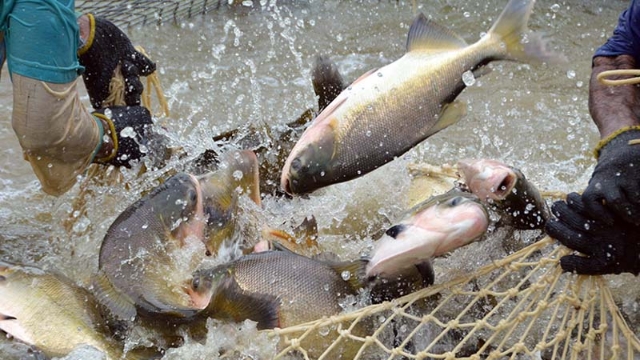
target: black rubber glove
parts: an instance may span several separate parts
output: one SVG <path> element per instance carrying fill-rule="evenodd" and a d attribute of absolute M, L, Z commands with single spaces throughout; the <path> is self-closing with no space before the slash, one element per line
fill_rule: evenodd
<path fill-rule="evenodd" d="M 611 225 L 616 217 L 635 225 L 640 225 L 640 144 L 630 145 L 629 140 L 640 139 L 640 127 L 624 129 L 603 140 L 597 148 L 598 161 L 588 185 L 582 196 L 587 213 L 592 217 Z"/>
<path fill-rule="evenodd" d="M 127 105 L 140 105 L 140 96 L 143 90 L 143 86 L 139 76 L 147 76 L 155 71 L 157 65 L 136 50 L 127 36 L 118 27 L 105 19 L 88 14 L 90 25 L 90 34 L 86 43 L 78 52 L 80 64 L 85 67 L 83 78 L 91 103 L 96 110 L 103 106 L 103 101 L 110 95 L 109 86 L 116 67 L 120 64 L 125 83 L 125 101 Z"/>
<path fill-rule="evenodd" d="M 624 272 L 629 272 L 637 275 L 640 271 L 640 227 L 626 222 L 616 217 L 611 225 L 597 219 L 593 219 L 587 214 L 585 204 L 582 197 L 576 193 L 572 193 L 567 196 L 567 201 L 557 201 L 552 206 L 552 212 L 557 218 L 548 221 L 545 228 L 548 235 L 570 248 L 586 255 L 587 256 L 569 255 L 560 258 L 560 264 L 564 271 L 588 275 L 617 274 Z"/>
<path fill-rule="evenodd" d="M 130 167 L 130 161 L 139 159 L 146 155 L 146 151 L 141 151 L 140 146 L 147 146 L 152 124 L 153 124 L 151 116 L 148 110 L 141 106 L 111 106 L 113 107 L 103 108 L 91 114 L 107 122 L 110 129 L 104 129 L 106 134 L 109 130 L 114 146 L 114 150 L 111 155 L 105 158 L 99 158 L 93 160 L 98 163 L 120 166 Z"/>

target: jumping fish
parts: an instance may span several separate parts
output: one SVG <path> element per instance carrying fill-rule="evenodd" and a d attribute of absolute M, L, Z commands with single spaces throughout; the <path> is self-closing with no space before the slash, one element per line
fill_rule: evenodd
<path fill-rule="evenodd" d="M 534 0 L 511 0 L 488 33 L 471 46 L 455 33 L 420 14 L 410 27 L 407 43 L 407 53 L 398 60 L 379 69 L 367 72 L 350 85 L 316 118 L 303 134 L 287 158 L 281 174 L 281 188 L 289 194 L 303 194 L 333 184 L 350 180 L 365 174 L 391 161 L 435 133 L 457 122 L 466 113 L 466 105 L 454 100 L 466 86 L 462 76 L 470 72 L 477 77 L 488 71 L 483 66 L 494 60 L 507 60 L 533 62 L 562 60 L 560 56 L 545 51 L 545 42 L 540 35 L 528 32 L 527 23 L 534 4 Z"/>
<path fill-rule="evenodd" d="M 205 255 L 204 239 L 206 220 L 200 183 L 194 176 L 186 173 L 177 173 L 130 206 L 116 218 L 105 235 L 99 253 L 99 272 L 94 279 L 94 286 L 101 301 L 117 316 L 124 319 L 132 319 L 137 313 L 137 308 L 151 313 L 172 313 L 188 315 L 199 309 L 198 304 L 194 304 L 186 292 L 191 274 L 197 267 Z"/>
<path fill-rule="evenodd" d="M 402 272 L 408 267 L 414 267 L 434 257 L 439 256 L 465 245 L 477 239 L 485 233 L 489 224 L 488 214 L 478 198 L 471 194 L 453 189 L 446 193 L 433 197 L 415 206 L 406 213 L 401 220 L 387 230 L 384 236 L 377 240 L 367 268 L 367 276 L 375 276 L 382 275 L 391 276 Z"/>
<path fill-rule="evenodd" d="M 490 206 L 499 211 L 502 223 L 510 225 L 519 230 L 542 229 L 549 217 L 549 211 L 545 202 L 537 188 L 527 180 L 523 173 L 518 169 L 495 160 L 485 159 L 474 160 L 466 159 L 458 162 L 458 167 L 469 190 Z"/>

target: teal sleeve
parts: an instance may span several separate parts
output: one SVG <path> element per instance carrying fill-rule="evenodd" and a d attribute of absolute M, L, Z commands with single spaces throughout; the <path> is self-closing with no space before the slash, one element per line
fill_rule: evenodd
<path fill-rule="evenodd" d="M 27 77 L 53 83 L 68 83 L 74 81 L 82 69 L 77 58 L 77 53 L 79 38 L 79 30 L 75 13 L 73 0 L 16 0 L 12 10 L 8 16 L 8 23 L 6 37 L 6 52 L 9 71 Z"/>

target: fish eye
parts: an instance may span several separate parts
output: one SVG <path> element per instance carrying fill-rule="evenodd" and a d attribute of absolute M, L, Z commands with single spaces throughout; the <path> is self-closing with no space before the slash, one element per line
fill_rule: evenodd
<path fill-rule="evenodd" d="M 406 228 L 406 226 L 402 224 L 397 224 L 399 225 L 395 225 L 390 228 L 385 232 L 386 234 L 387 235 L 395 239 L 397 236 L 399 234 L 405 230 Z"/>
<path fill-rule="evenodd" d="M 452 206 L 456 206 L 462 203 L 463 201 L 463 197 L 459 196 L 457 196 L 450 200 L 450 205 Z"/>
<path fill-rule="evenodd" d="M 189 201 L 192 203 L 196 203 L 197 201 L 197 194 L 195 190 L 189 190 L 188 197 Z"/>
<path fill-rule="evenodd" d="M 197 276 L 193 278 L 192 283 L 192 288 L 197 291 L 199 289 L 200 285 L 200 281 L 201 281 L 199 276 Z"/>

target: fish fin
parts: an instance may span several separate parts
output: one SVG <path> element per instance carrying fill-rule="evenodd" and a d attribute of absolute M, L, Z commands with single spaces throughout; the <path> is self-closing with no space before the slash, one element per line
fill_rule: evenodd
<path fill-rule="evenodd" d="M 468 45 L 461 37 L 449 29 L 425 17 L 421 12 L 413 22 L 409 30 L 406 48 L 408 52 L 421 50 L 432 51 L 444 51 L 464 48 Z"/>
<path fill-rule="evenodd" d="M 100 303 L 108 309 L 116 318 L 129 321 L 136 317 L 137 313 L 134 301 L 124 294 L 117 290 L 108 278 L 102 271 L 92 276 L 92 287 L 94 288 L 96 297 Z"/>
<path fill-rule="evenodd" d="M 534 5 L 534 0 L 510 0 L 501 14 L 488 32 L 487 36 L 495 36 L 505 45 L 507 54 L 505 59 L 527 62 L 537 62 L 562 63 L 567 61 L 566 56 L 551 52 L 546 49 L 547 41 L 541 34 L 529 32 L 527 26 L 528 21 Z M 523 42 L 523 37 L 526 35 L 527 42 Z"/>
<path fill-rule="evenodd" d="M 286 244 L 290 244 L 293 246 L 297 246 L 296 239 L 285 231 L 268 227 L 263 227 L 261 237 L 269 243 L 269 250 L 282 251 L 286 251 L 293 252 Z"/>
<path fill-rule="evenodd" d="M 163 356 L 163 351 L 155 347 L 139 347 L 130 350 L 126 352 L 124 358 L 128 360 L 144 360 L 161 359 Z"/>
<path fill-rule="evenodd" d="M 241 150 L 239 151 L 231 151 L 224 154 L 221 161 L 227 163 L 229 175 L 236 181 L 229 181 L 227 186 L 232 186 L 231 192 L 235 193 L 235 190 L 239 187 L 243 193 L 249 196 L 252 201 L 260 206 L 261 204 L 259 180 L 259 163 L 255 153 L 251 150 Z M 236 172 L 241 171 L 242 177 L 238 179 L 236 177 Z"/>
<path fill-rule="evenodd" d="M 481 66 L 471 71 L 473 72 L 474 78 L 478 78 L 480 77 L 488 74 L 491 73 L 492 69 L 490 67 L 486 66 Z"/>
<path fill-rule="evenodd" d="M 272 295 L 256 293 L 252 293 L 241 288 L 232 277 L 226 277 L 221 285 L 222 289 L 216 292 L 210 303 L 209 309 L 211 309 L 210 316 L 218 318 L 229 318 L 236 322 L 240 322 L 249 319 L 257 322 L 257 328 L 260 330 L 280 327 L 280 301 L 278 297 Z"/>
<path fill-rule="evenodd" d="M 427 259 L 418 264 L 415 265 L 418 271 L 422 278 L 422 282 L 423 286 L 429 286 L 435 283 L 435 272 L 431 260 Z"/>
<path fill-rule="evenodd" d="M 329 262 L 329 266 L 330 266 L 342 277 L 343 272 L 348 272 L 350 275 L 347 282 L 352 289 L 357 290 L 367 287 L 367 283 L 366 268 L 369 261 L 363 258 L 354 261 L 338 262 Z"/>
<path fill-rule="evenodd" d="M 335 64 L 327 56 L 316 56 L 314 67 L 312 71 L 312 82 L 315 94 L 318 96 L 318 111 L 320 112 L 330 104 L 342 91 L 346 87 L 344 81 Z"/>
<path fill-rule="evenodd" d="M 434 134 L 454 124 L 466 115 L 467 107 L 466 101 L 457 100 L 452 102 L 445 105 L 442 109 L 437 122 L 433 127 L 429 129 L 429 136 Z"/>
<path fill-rule="evenodd" d="M 317 239 L 318 237 L 318 228 L 316 218 L 312 215 L 305 218 L 298 226 L 293 229 L 294 235 L 296 238 L 304 240 L 307 247 L 318 247 Z"/>

